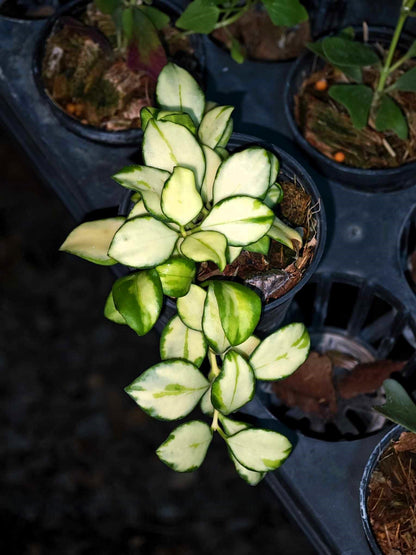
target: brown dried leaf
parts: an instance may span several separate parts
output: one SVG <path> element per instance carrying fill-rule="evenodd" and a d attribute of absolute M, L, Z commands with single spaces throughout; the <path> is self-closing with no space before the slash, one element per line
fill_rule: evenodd
<path fill-rule="evenodd" d="M 351 372 L 339 381 L 338 386 L 338 392 L 341 397 L 345 399 L 349 399 L 361 394 L 371 393 L 380 388 L 384 380 L 388 378 L 394 372 L 401 371 L 407 362 L 401 361 L 382 360 L 368 363 L 357 364 Z"/>
<path fill-rule="evenodd" d="M 410 432 L 403 432 L 400 436 L 399 440 L 394 443 L 394 448 L 396 452 L 411 452 L 416 453 L 416 433 Z"/>

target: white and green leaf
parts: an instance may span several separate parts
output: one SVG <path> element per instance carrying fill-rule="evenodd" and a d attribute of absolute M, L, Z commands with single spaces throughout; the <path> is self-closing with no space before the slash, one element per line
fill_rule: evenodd
<path fill-rule="evenodd" d="M 269 181 L 269 187 L 272 187 L 274 183 L 275 184 L 279 171 L 280 167 L 280 163 L 278 159 L 272 152 L 268 151 L 266 151 L 268 154 L 270 166 Z"/>
<path fill-rule="evenodd" d="M 283 198 L 283 190 L 280 184 L 276 183 L 272 184 L 274 185 L 271 185 L 263 201 L 268 207 L 272 209 L 275 205 L 281 202 Z"/>
<path fill-rule="evenodd" d="M 227 127 L 228 127 L 234 107 L 230 106 L 216 106 L 204 115 L 198 130 L 198 137 L 203 144 L 213 149 L 221 142 L 222 137 L 226 134 L 228 142 L 229 135 Z"/>
<path fill-rule="evenodd" d="M 263 254 L 265 257 L 268 254 L 270 246 L 270 238 L 267 234 L 260 239 L 254 243 L 249 244 L 245 248 L 245 250 L 252 252 Z"/>
<path fill-rule="evenodd" d="M 302 246 L 303 240 L 300 234 L 293 228 L 289 226 L 283 222 L 275 215 L 272 225 L 268 231 L 267 235 L 276 241 L 298 252 Z"/>
<path fill-rule="evenodd" d="M 212 430 L 206 423 L 199 421 L 191 421 L 178 427 L 170 434 L 165 442 L 160 445 L 156 452 L 160 460 L 177 472 L 190 472 L 199 468 L 205 458 L 207 451 L 212 439 Z"/>
<path fill-rule="evenodd" d="M 196 128 L 194 123 L 192 119 L 189 114 L 183 112 L 179 112 L 164 110 L 160 110 L 157 116 L 157 120 L 168 121 L 185 126 L 194 136 L 196 133 Z"/>
<path fill-rule="evenodd" d="M 222 327 L 217 299 L 212 284 L 208 288 L 207 296 L 205 302 L 202 322 L 203 332 L 211 348 L 218 354 L 225 352 L 230 346 L 229 342 Z"/>
<path fill-rule="evenodd" d="M 284 378 L 295 372 L 306 359 L 309 353 L 310 347 L 310 338 L 306 327 L 301 323 L 294 323 L 283 327 L 264 339 L 254 351 L 250 357 L 250 363 L 255 373 L 257 379 L 264 380 L 276 380 Z"/>
<path fill-rule="evenodd" d="M 227 260 L 228 264 L 230 264 L 234 262 L 238 257 L 241 253 L 243 249 L 243 247 L 237 247 L 229 245 L 228 244 L 227 251 Z"/>
<path fill-rule="evenodd" d="M 271 164 L 270 153 L 264 149 L 259 147 L 251 147 L 239 152 L 233 154 L 225 161 L 221 165 L 219 169 L 214 184 L 213 189 L 214 205 L 226 198 L 238 196 L 248 196 L 258 198 L 264 197 L 270 185 Z"/>
<path fill-rule="evenodd" d="M 156 90 L 156 95 L 157 101 L 162 109 L 185 113 L 189 114 L 196 125 L 200 124 L 205 108 L 205 96 L 195 79 L 185 70 L 178 66 L 172 63 L 167 63 L 159 75 Z"/>
<path fill-rule="evenodd" d="M 156 267 L 162 285 L 163 293 L 166 295 L 177 298 L 187 294 L 195 276 L 196 270 L 194 262 L 185 258 L 177 256 L 173 256 L 162 264 Z"/>
<path fill-rule="evenodd" d="M 203 199 L 204 203 L 211 203 L 213 198 L 213 186 L 218 169 L 222 162 L 221 157 L 212 149 L 205 145 L 201 145 L 204 153 L 206 165 L 206 169 L 204 178 L 201 189 L 201 195 Z"/>
<path fill-rule="evenodd" d="M 257 337 L 255 335 L 251 335 L 247 340 L 240 344 L 233 347 L 234 350 L 238 352 L 244 356 L 248 358 L 257 347 L 260 344 L 261 340 Z"/>
<path fill-rule="evenodd" d="M 174 420 L 184 417 L 189 414 L 198 403 L 203 395 L 208 389 L 210 384 L 197 368 L 191 363 L 185 360 L 168 360 L 159 363 L 148 369 L 129 385 L 125 390 L 146 413 L 155 418 L 163 420 Z"/>
<path fill-rule="evenodd" d="M 229 414 L 237 410 L 243 406 L 253 398 L 255 391 L 255 378 L 254 373 L 250 365 L 243 356 L 234 351 L 228 351 L 224 357 L 223 366 L 221 371 L 217 378 L 213 381 L 212 386 L 211 400 L 215 408 L 225 415 Z"/>
<path fill-rule="evenodd" d="M 117 309 L 114 303 L 112 292 L 111 291 L 107 298 L 104 309 L 104 316 L 111 321 L 118 324 L 126 324 L 126 321 Z"/>
<path fill-rule="evenodd" d="M 180 248 L 183 255 L 197 262 L 202 262 L 210 260 L 214 262 L 222 272 L 227 264 L 226 255 L 227 241 L 224 235 L 216 231 L 199 231 L 187 236 L 181 244 Z"/>
<path fill-rule="evenodd" d="M 147 215 L 149 214 L 147 210 L 143 201 L 144 200 L 139 200 L 133 207 L 129 213 L 127 217 L 127 220 L 129 220 L 139 216 Z"/>
<path fill-rule="evenodd" d="M 115 260 L 128 266 L 139 268 L 150 268 L 165 262 L 171 255 L 174 249 L 179 234 L 163 223 L 150 216 L 141 216 L 126 221 L 115 234 L 109 249 L 108 254 Z"/>
<path fill-rule="evenodd" d="M 239 432 L 226 440 L 229 448 L 239 463 L 248 469 L 258 472 L 265 472 L 277 469 L 287 458 L 291 452 L 292 446 L 288 439 L 284 436 L 276 432 L 268 430 L 250 428 Z"/>
<path fill-rule="evenodd" d="M 177 358 L 185 359 L 198 367 L 201 365 L 206 355 L 207 345 L 203 333 L 187 327 L 176 314 L 168 323 L 165 327 L 162 333 L 160 343 L 160 353 L 162 360 Z"/>
<path fill-rule="evenodd" d="M 204 306 L 207 294 L 204 289 L 194 284 L 192 284 L 187 294 L 181 297 L 177 301 L 177 308 L 178 314 L 184 324 L 190 328 L 198 331 L 202 331 L 202 319 L 204 310 Z"/>
<path fill-rule="evenodd" d="M 115 308 L 129 326 L 140 336 L 146 335 L 154 325 L 159 317 L 163 302 L 163 294 L 159 276 L 155 270 L 145 270 L 118 279 L 114 284 L 112 290 L 112 295 Z"/>
<path fill-rule="evenodd" d="M 200 402 L 200 406 L 201 410 L 204 414 L 208 416 L 212 416 L 214 412 L 214 408 L 212 404 L 211 397 L 211 386 L 206 393 L 203 396 Z"/>
<path fill-rule="evenodd" d="M 177 166 L 173 170 L 171 176 L 166 182 L 163 188 L 161 196 L 161 206 L 164 214 L 179 225 L 184 226 L 197 217 L 203 207 L 202 199 L 196 188 L 194 172 L 189 169 Z"/>
<path fill-rule="evenodd" d="M 89 261 L 101 265 L 114 265 L 117 261 L 107 253 L 114 236 L 125 221 L 124 217 L 115 217 L 106 219 L 86 222 L 76 227 L 68 236 L 65 241 L 61 246 L 59 250 L 72 254 Z"/>
<path fill-rule="evenodd" d="M 228 340 L 231 345 L 239 345 L 248 339 L 252 334 L 257 325 L 260 318 L 262 306 L 259 296 L 252 290 L 247 287 L 236 282 L 226 281 L 212 281 L 209 286 L 209 290 L 213 290 L 219 309 L 219 313 L 222 327 Z"/>
<path fill-rule="evenodd" d="M 228 243 L 234 246 L 244 246 L 257 241 L 268 232 L 273 222 L 274 216 L 273 212 L 265 205 L 260 200 L 246 196 L 239 196 L 231 198 L 226 198 L 215 205 L 200 226 L 203 231 L 216 231 L 226 236 Z"/>

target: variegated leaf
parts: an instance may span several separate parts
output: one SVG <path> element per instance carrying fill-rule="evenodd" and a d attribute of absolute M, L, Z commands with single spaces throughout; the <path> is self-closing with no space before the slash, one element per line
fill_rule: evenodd
<path fill-rule="evenodd" d="M 235 107 L 229 106 L 216 106 L 204 115 L 198 130 L 198 135 L 201 142 L 205 145 L 213 149 L 219 144 L 225 133 L 228 141 L 229 134 L 226 133 L 228 124 L 232 113 Z"/>
<path fill-rule="evenodd" d="M 156 267 L 156 271 L 158 272 L 164 294 L 173 297 L 177 298 L 187 294 L 195 275 L 196 270 L 194 261 L 178 256 L 173 256 L 164 263 Z"/>
<path fill-rule="evenodd" d="M 182 243 L 180 248 L 183 255 L 197 262 L 202 262 L 210 260 L 214 262 L 222 272 L 227 264 L 226 255 L 227 241 L 224 235 L 218 232 L 212 231 L 200 231 L 187 236 Z"/>
<path fill-rule="evenodd" d="M 225 356 L 223 363 L 223 367 L 218 377 L 213 381 L 211 399 L 215 408 L 225 415 L 235 411 L 243 406 L 253 398 L 255 391 L 255 378 L 254 373 L 248 362 L 239 354 L 233 351 L 228 351 Z"/>
<path fill-rule="evenodd" d="M 203 199 L 204 203 L 212 203 L 213 195 L 213 186 L 218 169 L 222 162 L 221 157 L 212 149 L 205 145 L 201 145 L 204 153 L 206 165 L 206 170 L 204 178 L 201 189 L 201 195 Z"/>
<path fill-rule="evenodd" d="M 271 185 L 263 202 L 270 208 L 272 209 L 275 205 L 281 202 L 283 198 L 283 190 L 280 184 L 276 183 L 272 184 L 274 185 Z"/>
<path fill-rule="evenodd" d="M 247 340 L 240 344 L 233 347 L 234 350 L 238 352 L 244 356 L 248 358 L 261 342 L 259 338 L 254 335 L 251 335 Z"/>
<path fill-rule="evenodd" d="M 239 247 L 229 246 L 227 248 L 227 260 L 228 264 L 230 264 L 234 262 L 238 257 L 241 253 L 243 249 L 243 247 Z"/>
<path fill-rule="evenodd" d="M 301 235 L 294 229 L 287 225 L 283 222 L 275 215 L 272 225 L 267 233 L 269 237 L 298 252 L 303 243 Z"/>
<path fill-rule="evenodd" d="M 155 418 L 163 420 L 174 420 L 184 417 L 189 414 L 198 403 L 203 395 L 208 389 L 210 384 L 197 368 L 190 362 L 183 360 L 167 360 L 151 367 L 129 385 L 125 390 L 147 414 Z"/>
<path fill-rule="evenodd" d="M 265 256 L 268 254 L 270 246 L 270 237 L 266 235 L 260 239 L 256 242 L 250 244 L 245 247 L 245 250 L 262 254 Z"/>
<path fill-rule="evenodd" d="M 226 336 L 223 328 L 221 322 L 218 305 L 215 293 L 212 285 L 210 285 L 208 289 L 207 297 L 205 302 L 202 322 L 203 332 L 210 346 L 217 354 L 221 354 L 229 348 L 230 344 Z"/>
<path fill-rule="evenodd" d="M 127 217 L 128 220 L 132 219 L 139 216 L 148 215 L 148 212 L 143 201 L 144 200 L 141 200 L 137 202 L 129 213 Z"/>
<path fill-rule="evenodd" d="M 264 380 L 277 380 L 288 376 L 294 372 L 306 359 L 309 353 L 310 347 L 310 338 L 307 330 L 303 323 L 293 323 L 282 328 L 265 338 L 254 351 L 249 359 L 257 379 Z"/>
<path fill-rule="evenodd" d="M 114 284 L 112 290 L 112 294 L 116 310 L 121 314 L 128 326 L 132 328 L 138 335 L 143 336 L 153 327 L 159 317 L 163 301 L 163 294 L 161 285 L 158 274 L 155 270 L 145 270 L 118 279 Z"/>
<path fill-rule="evenodd" d="M 162 360 L 177 358 L 185 359 L 199 367 L 205 358 L 207 349 L 207 345 L 203 333 L 198 331 L 188 328 L 176 314 L 165 327 L 162 333 L 160 343 L 160 353 Z"/>
<path fill-rule="evenodd" d="M 203 203 L 201 197 L 196 188 L 194 173 L 189 169 L 177 166 L 173 170 L 171 176 L 166 182 L 163 188 L 161 196 L 161 206 L 164 214 L 179 225 L 184 226 L 197 217 L 203 207 Z"/>
<path fill-rule="evenodd" d="M 111 291 L 107 298 L 105 305 L 104 312 L 104 316 L 111 321 L 118 324 L 126 324 L 126 322 L 122 315 L 120 314 L 115 306 L 113 296 Z"/>
<path fill-rule="evenodd" d="M 180 297 L 177 301 L 177 306 L 178 314 L 184 324 L 190 328 L 198 331 L 202 331 L 202 318 L 204 310 L 204 306 L 207 294 L 204 289 L 194 284 L 190 286 L 189 292 L 184 296 Z"/>
<path fill-rule="evenodd" d="M 279 161 L 275 155 L 271 152 L 267 150 L 270 164 L 269 185 L 272 186 L 275 182 L 277 178 L 278 172 L 279 174 L 280 165 Z"/>
<path fill-rule="evenodd" d="M 188 129 L 192 134 L 196 135 L 196 128 L 194 123 L 192 119 L 189 114 L 182 112 L 169 111 L 165 110 L 160 110 L 157 116 L 157 120 L 168 121 L 178 124 L 182 125 Z"/>
<path fill-rule="evenodd" d="M 190 472 L 196 470 L 202 463 L 212 439 L 212 431 L 206 423 L 199 421 L 192 421 L 178 427 L 169 435 L 167 439 L 157 450 L 157 454 L 161 461 L 174 470 L 178 472 Z"/>
<path fill-rule="evenodd" d="M 211 388 L 208 389 L 208 390 L 203 396 L 200 402 L 200 406 L 201 410 L 204 414 L 208 416 L 212 416 L 214 412 L 214 408 L 212 404 L 211 397 Z"/>

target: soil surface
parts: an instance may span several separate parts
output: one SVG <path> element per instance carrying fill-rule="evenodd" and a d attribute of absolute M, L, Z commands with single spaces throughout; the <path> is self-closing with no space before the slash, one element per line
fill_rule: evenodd
<path fill-rule="evenodd" d="M 47 41 L 42 66 L 42 75 L 47 93 L 68 114 L 81 122 L 111 131 L 115 131 L 132 128 L 140 128 L 140 110 L 145 106 L 153 105 L 156 82 L 156 78 L 145 71 L 132 69 L 125 52 L 116 50 L 116 30 L 111 16 L 102 14 L 93 4 L 89 4 L 84 14 L 77 19 L 66 16 L 59 21 Z M 192 72 L 198 64 L 188 38 L 179 38 L 179 32 L 169 26 L 160 32 L 161 37 L 168 59 L 178 62 Z"/>
<path fill-rule="evenodd" d="M 384 555 L 415 555 L 416 549 L 416 434 L 408 433 L 403 433 L 398 442 L 390 444 L 383 454 L 370 479 L 367 506 L 372 527 L 378 543 Z"/>
<path fill-rule="evenodd" d="M 316 222 L 314 214 L 319 208 L 311 205 L 311 198 L 300 185 L 289 181 L 285 181 L 281 183 L 283 191 L 283 199 L 275 209 L 276 215 L 291 227 L 300 229 L 305 239 L 302 248 L 296 251 L 289 248 L 271 239 L 268 256 L 243 250 L 234 262 L 226 266 L 222 273 L 213 262 L 201 263 L 197 278 L 201 281 L 220 275 L 239 278 L 246 284 L 256 288 L 260 291 L 265 302 L 270 302 L 282 296 L 295 286 L 302 278 L 307 268 L 313 259 L 317 245 L 316 234 Z"/>
<path fill-rule="evenodd" d="M 315 552 L 300 532 L 289 524 L 264 482 L 252 489 L 238 477 L 221 441 L 214 441 L 201 470 L 188 474 L 177 474 L 158 461 L 154 451 L 174 426 L 150 418 L 124 393 L 123 388 L 151 364 L 158 362 L 158 339 L 154 333 L 140 339 L 128 328 L 111 323 L 102 316 L 104 301 L 115 279 L 110 270 L 58 252 L 59 246 L 76 224 L 56 196 L 39 184 L 5 136 L 0 135 L 2 182 L 0 193 L 0 301 L 1 305 L 0 336 L 0 515 L 3 531 L 0 538 L 0 551 L 6 555 L 224 555 L 237 553 L 241 555 L 311 555 Z"/>
<path fill-rule="evenodd" d="M 234 23 L 224 28 L 220 28 L 212 33 L 213 38 L 221 42 L 230 50 L 233 37 L 239 41 L 247 58 L 255 60 L 274 61 L 281 61 L 297 57 L 305 48 L 307 42 L 311 39 L 309 20 L 291 28 L 274 25 L 265 11 L 258 7 L 253 8 L 242 16 Z"/>
<path fill-rule="evenodd" d="M 328 91 L 331 85 L 349 83 L 348 78 L 339 70 L 329 65 L 325 65 L 322 69 L 313 73 L 303 82 L 299 92 L 295 99 L 295 118 L 301 132 L 309 143 L 327 157 L 336 160 L 340 157 L 345 157 L 341 162 L 346 165 L 365 169 L 395 167 L 416 160 L 416 94 L 411 92 L 394 92 L 393 96 L 400 106 L 407 119 L 409 130 L 409 137 L 406 141 L 401 139 L 393 132 L 379 132 L 375 130 L 374 125 L 371 119 L 368 126 L 360 130 L 355 128 L 347 111 L 342 105 L 330 98 Z M 374 89 L 379 74 L 372 68 L 363 68 L 363 84 L 368 85 Z M 392 78 L 396 79 L 401 74 L 415 66 L 415 62 L 411 61 L 392 74 Z M 316 84 L 319 82 L 326 85 L 325 90 L 318 90 Z"/>

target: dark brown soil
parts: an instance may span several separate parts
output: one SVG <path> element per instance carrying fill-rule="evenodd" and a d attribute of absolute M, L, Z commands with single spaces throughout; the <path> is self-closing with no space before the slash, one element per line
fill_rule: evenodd
<path fill-rule="evenodd" d="M 385 555 L 416 555 L 416 455 L 414 451 L 416 444 L 416 434 L 406 433 L 400 437 L 399 442 L 390 444 L 383 454 L 371 477 L 367 505 L 372 528 L 381 549 Z"/>
<path fill-rule="evenodd" d="M 291 289 L 301 280 L 315 253 L 317 243 L 316 236 L 316 227 L 313 214 L 318 208 L 311 206 L 311 198 L 300 185 L 287 181 L 281 184 L 284 194 L 283 200 L 276 210 L 278 217 L 293 227 L 302 228 L 305 239 L 303 247 L 297 252 L 277 242 L 272 240 L 268 256 L 243 250 L 236 260 L 231 264 L 227 265 L 223 272 L 220 272 L 215 264 L 210 262 L 201 264 L 197 278 L 201 281 L 220 275 L 240 278 L 243 282 L 260 290 L 265 301 L 269 302 L 282 296 Z"/>
<path fill-rule="evenodd" d="M 253 8 L 234 23 L 226 28 L 222 28 L 213 32 L 212 36 L 230 49 L 232 37 L 236 38 L 242 46 L 247 58 L 255 60 L 274 61 L 278 61 L 287 60 L 298 56 L 305 48 L 307 43 L 310 39 L 310 26 L 308 21 L 300 24 L 292 28 L 274 25 L 266 12 L 259 9 Z"/>
<path fill-rule="evenodd" d="M 141 127 L 140 112 L 143 106 L 153 105 L 156 82 L 154 77 L 145 71 L 134 71 L 129 67 L 125 54 L 116 50 L 115 26 L 110 16 L 102 14 L 93 4 L 89 4 L 85 13 L 80 19 L 87 27 L 77 25 L 77 20 L 67 19 L 55 27 L 53 34 L 47 40 L 42 66 L 42 75 L 47 93 L 66 113 L 84 123 L 112 131 Z M 176 30 L 168 26 L 160 33 L 168 58 L 173 58 L 181 53 L 192 57 L 193 50 L 188 39 L 180 38 Z"/>
<path fill-rule="evenodd" d="M 356 129 L 344 107 L 329 97 L 328 90 L 331 85 L 349 82 L 347 77 L 338 69 L 326 65 L 321 69 L 311 74 L 303 83 L 298 94 L 295 99 L 295 119 L 303 135 L 310 144 L 330 159 L 335 159 L 336 153 L 342 153 L 345 157 L 344 164 L 362 169 L 395 167 L 416 160 L 416 93 L 395 92 L 394 97 L 402 109 L 407 119 L 409 130 L 409 137 L 406 141 L 401 139 L 393 132 L 380 132 L 376 131 L 371 120 L 369 125 L 361 130 Z M 366 68 L 363 72 L 363 83 L 374 88 L 377 78 L 377 72 L 372 68 Z M 410 62 L 392 74 L 395 80 L 400 74 L 414 66 L 414 62 Z M 327 88 L 322 91 L 315 88 L 316 82 L 326 80 Z"/>

